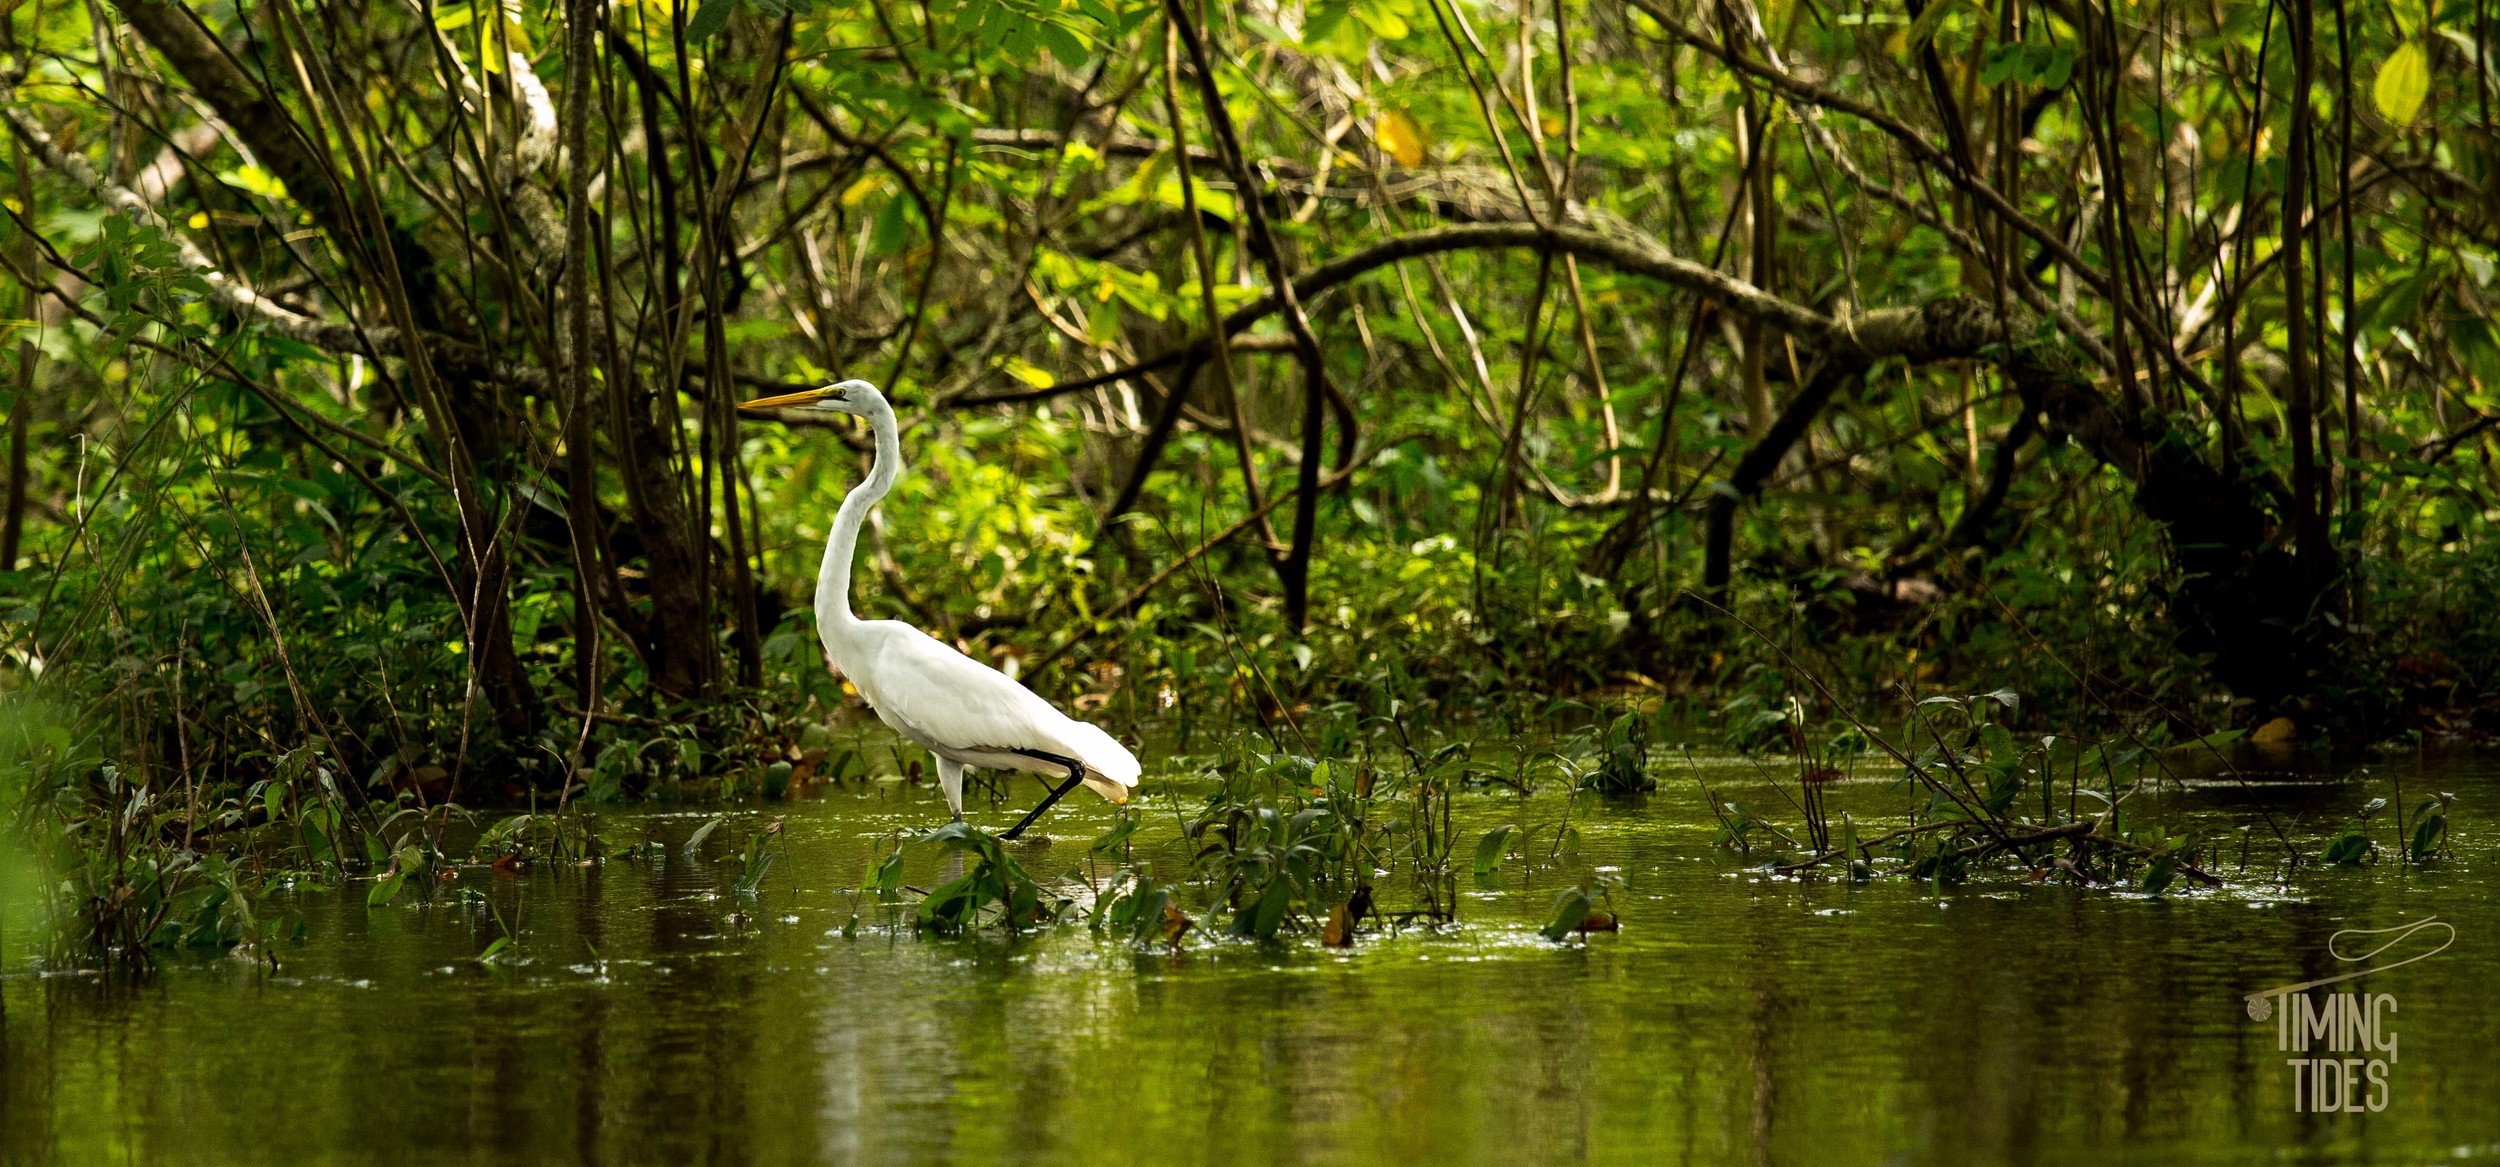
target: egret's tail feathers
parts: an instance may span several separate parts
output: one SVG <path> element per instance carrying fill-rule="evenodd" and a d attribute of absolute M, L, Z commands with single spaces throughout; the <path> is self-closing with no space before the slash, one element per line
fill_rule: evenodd
<path fill-rule="evenodd" d="M 1137 785 L 1142 771 L 1140 763 L 1132 753 L 1099 727 L 1083 722 L 1072 722 L 1071 744 L 1077 747 L 1076 756 L 1085 766 L 1084 782 L 1089 788 L 1114 803 L 1126 803 L 1130 789 Z"/>

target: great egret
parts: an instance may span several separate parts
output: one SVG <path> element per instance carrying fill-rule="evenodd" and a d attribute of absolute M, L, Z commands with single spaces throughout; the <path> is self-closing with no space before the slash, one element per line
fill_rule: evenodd
<path fill-rule="evenodd" d="M 888 726 L 932 752 L 950 812 L 961 821 L 964 771 L 967 767 L 1067 775 L 1067 779 L 1003 836 L 1011 840 L 1080 782 L 1114 803 L 1124 803 L 1140 777 L 1141 765 L 1129 751 L 1099 727 L 1072 719 L 1019 683 L 901 621 L 856 619 L 849 602 L 848 587 L 857 536 L 868 513 L 888 492 L 902 467 L 895 415 L 882 393 L 867 381 L 848 380 L 830 386 L 745 402 L 739 410 L 752 416 L 782 409 L 818 410 L 864 417 L 875 435 L 874 463 L 866 482 L 847 493 L 835 517 L 821 564 L 814 602 L 820 636 L 828 657 Z"/>

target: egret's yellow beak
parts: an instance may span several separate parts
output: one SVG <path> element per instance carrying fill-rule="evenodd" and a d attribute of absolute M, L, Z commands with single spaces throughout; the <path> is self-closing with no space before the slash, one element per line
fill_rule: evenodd
<path fill-rule="evenodd" d="M 830 389 L 819 387 L 791 393 L 758 399 L 742 403 L 737 407 L 740 412 L 752 416 L 768 416 L 779 409 L 808 407 L 813 405 L 828 395 Z"/>

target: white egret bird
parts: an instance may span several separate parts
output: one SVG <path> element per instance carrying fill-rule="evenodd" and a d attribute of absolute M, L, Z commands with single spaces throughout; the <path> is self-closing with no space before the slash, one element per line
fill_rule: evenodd
<path fill-rule="evenodd" d="M 848 594 L 855 544 L 867 513 L 886 495 L 902 468 L 895 415 L 885 397 L 868 381 L 848 380 L 830 386 L 746 402 L 738 408 L 751 415 L 782 409 L 818 410 L 865 417 L 874 433 L 874 463 L 866 481 L 847 493 L 836 514 L 821 564 L 814 602 L 820 636 L 831 663 L 852 684 L 886 724 L 931 752 L 950 811 L 960 821 L 966 767 L 1068 776 L 1003 837 L 1013 839 L 1080 781 L 1113 803 L 1124 803 L 1142 773 L 1138 759 L 1100 727 L 1071 719 L 1018 682 L 903 622 L 855 618 Z"/>

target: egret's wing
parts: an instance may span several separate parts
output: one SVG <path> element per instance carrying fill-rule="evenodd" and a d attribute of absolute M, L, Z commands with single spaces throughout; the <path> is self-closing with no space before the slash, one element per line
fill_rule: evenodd
<path fill-rule="evenodd" d="M 1037 751 L 1075 759 L 1085 765 L 1091 785 L 1108 797 L 1124 800 L 1127 788 L 1136 785 L 1141 768 L 1133 755 L 1098 727 L 1072 720 L 1019 683 L 904 623 L 880 620 L 864 627 L 876 629 L 857 662 L 846 662 L 844 671 L 882 715 L 932 744 L 964 750 Z"/>

